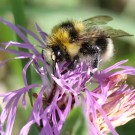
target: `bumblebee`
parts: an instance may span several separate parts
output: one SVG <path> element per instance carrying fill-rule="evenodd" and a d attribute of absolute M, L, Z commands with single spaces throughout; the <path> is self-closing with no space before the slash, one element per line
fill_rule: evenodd
<path fill-rule="evenodd" d="M 69 65 L 68 65 L 63 73 L 65 73 L 69 70 L 71 70 L 75 68 L 78 63 L 82 62 L 89 63 L 92 69 L 97 69 L 99 65 L 99 62 L 104 62 L 110 59 L 113 55 L 114 46 L 113 45 L 112 38 L 120 37 L 125 36 L 131 36 L 131 35 L 121 30 L 117 29 L 115 29 L 106 25 L 108 22 L 112 20 L 112 17 L 108 16 L 97 16 L 81 21 L 71 20 L 63 22 L 60 24 L 55 26 L 52 30 L 51 35 L 48 36 L 47 39 L 48 46 L 45 49 L 46 52 L 54 62 L 54 63 L 58 62 L 57 63 L 65 61 L 69 63 Z"/>

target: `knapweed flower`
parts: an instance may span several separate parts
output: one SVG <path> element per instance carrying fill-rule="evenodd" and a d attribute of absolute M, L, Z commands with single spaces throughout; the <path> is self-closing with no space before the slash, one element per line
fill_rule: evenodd
<path fill-rule="evenodd" d="M 56 72 L 52 72 L 52 68 L 47 62 L 45 57 L 43 58 L 42 54 L 37 50 L 35 45 L 31 44 L 31 43 L 26 37 L 23 32 L 25 32 L 31 36 L 40 43 L 40 46 L 44 48 L 47 45 L 46 40 L 46 33 L 42 31 L 40 27 L 37 24 L 37 29 L 40 35 L 40 38 L 32 32 L 24 28 L 15 26 L 2 18 L 0 18 L 0 21 L 7 25 L 17 33 L 23 41 L 23 43 L 16 42 L 10 41 L 7 43 L 2 43 L 2 47 L 0 47 L 0 50 L 10 53 L 15 54 L 17 57 L 3 61 L 0 65 L 1 66 L 10 60 L 19 59 L 26 59 L 30 60 L 26 64 L 23 69 L 22 74 L 24 81 L 25 86 L 17 90 L 4 94 L 0 94 L 0 97 L 3 98 L 3 103 L 5 103 L 5 107 L 2 111 L 0 117 L 0 135 L 11 135 L 12 132 L 19 100 L 23 101 L 22 102 L 22 106 L 26 109 L 26 94 L 31 91 L 35 88 L 39 89 L 39 92 L 32 95 L 35 99 L 33 101 L 32 111 L 29 119 L 26 124 L 20 131 L 19 135 L 27 135 L 32 125 L 36 124 L 39 130 L 39 135 L 59 135 L 68 115 L 73 108 L 77 106 L 82 105 L 84 115 L 87 121 L 87 124 L 89 128 L 89 135 L 106 135 L 107 133 L 111 133 L 114 135 L 118 135 L 115 129 L 115 127 L 122 125 L 126 123 L 135 117 L 135 92 L 134 88 L 129 87 L 126 81 L 127 75 L 135 75 L 135 68 L 128 66 L 123 66 L 123 64 L 128 61 L 126 60 L 121 61 L 106 69 L 99 71 L 95 72 L 93 76 L 91 76 L 91 70 L 89 66 L 85 63 L 81 63 L 77 66 L 75 70 L 69 71 L 64 74 L 60 74 L 64 70 L 67 63 L 56 64 L 54 68 Z M 26 75 L 29 67 L 31 64 L 34 70 L 41 79 L 40 83 L 36 83 L 28 84 Z M 29 52 L 21 51 L 10 49 L 10 46 L 15 46 L 19 48 L 24 48 L 30 50 Z M 92 87 L 94 83 L 96 87 Z"/>

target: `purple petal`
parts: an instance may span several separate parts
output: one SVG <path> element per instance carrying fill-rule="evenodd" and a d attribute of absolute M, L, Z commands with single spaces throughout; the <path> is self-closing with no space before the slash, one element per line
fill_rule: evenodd
<path fill-rule="evenodd" d="M 119 68 L 117 67 L 127 62 L 129 60 L 123 60 L 121 61 L 116 63 L 112 66 L 111 66 L 108 68 L 107 68 L 101 72 L 103 72 L 106 73 L 116 68 Z"/>
<path fill-rule="evenodd" d="M 11 98 L 10 101 L 11 102 L 8 102 L 6 106 L 3 110 L 0 116 L 0 124 L 4 125 L 4 123 L 7 117 L 8 117 L 8 112 L 9 114 L 10 107 L 14 99 L 15 98 Z"/>
<path fill-rule="evenodd" d="M 48 35 L 46 34 L 48 33 L 43 32 L 37 23 L 36 22 L 36 26 L 39 33 L 45 43 L 45 47 L 47 44 L 46 39 Z"/>
<path fill-rule="evenodd" d="M 43 105 L 42 101 L 42 97 L 45 90 L 46 86 L 43 86 L 40 91 L 40 93 L 39 93 L 37 98 L 35 102 L 33 107 L 32 114 L 37 124 L 40 125 L 40 113 L 42 112 L 39 112 L 43 110 L 43 106 L 41 105 Z"/>
<path fill-rule="evenodd" d="M 5 20 L 1 17 L 0 16 L 0 21 L 11 28 L 12 30 L 16 32 L 21 39 L 26 43 L 29 43 L 29 40 L 27 38 L 16 26 L 9 22 Z"/>
<path fill-rule="evenodd" d="M 23 94 L 22 102 L 22 106 L 26 109 L 26 93 Z"/>
<path fill-rule="evenodd" d="M 18 102 L 22 94 L 23 96 L 23 100 L 25 99 L 25 95 L 28 90 L 36 87 L 40 87 L 40 85 L 38 84 L 34 84 L 30 85 L 26 87 L 20 89 L 16 91 L 10 92 L 4 95 L 3 93 L 1 96 L 4 96 L 4 102 L 7 102 L 6 106 L 3 110 L 0 117 L 0 122 L 1 126 L 4 126 L 4 124 L 7 118 L 6 127 L 6 134 L 9 135 L 11 134 L 15 118 L 16 114 L 17 106 L 18 106 Z M 26 105 L 26 101 L 24 101 L 25 103 Z"/>
<path fill-rule="evenodd" d="M 33 61 L 34 60 L 30 60 L 25 66 L 23 69 L 23 72 L 22 72 L 24 83 L 26 87 L 28 86 L 27 82 L 27 78 L 26 73 L 28 68 Z"/>
<path fill-rule="evenodd" d="M 31 57 L 24 56 L 20 56 L 18 57 L 10 58 L 1 62 L 0 65 L 0 67 L 3 66 L 8 62 L 12 60 L 20 59 L 24 59 L 29 58 Z"/>
<path fill-rule="evenodd" d="M 108 127 L 113 135 L 118 135 L 118 134 L 112 125 L 109 119 L 103 109 L 96 103 L 96 107 L 97 106 L 99 111 L 103 117 L 105 121 L 108 126 Z"/>
<path fill-rule="evenodd" d="M 5 49 L 6 49 L 10 46 L 15 46 L 20 48 L 24 48 L 30 50 L 31 50 L 35 53 L 33 54 L 39 55 L 39 53 L 34 47 L 34 46 L 28 43 L 22 43 L 10 41 L 6 43 L 2 43 L 4 46 L 5 44 Z"/>
<path fill-rule="evenodd" d="M 32 120 L 28 122 L 21 130 L 19 134 L 20 135 L 28 135 L 30 128 L 35 122 L 36 121 Z"/>
<path fill-rule="evenodd" d="M 33 54 L 31 53 L 20 51 L 9 49 L 5 49 L 0 47 L 0 50 L 6 52 L 17 55 L 18 56 L 32 57 Z"/>
<path fill-rule="evenodd" d="M 39 42 L 40 44 L 45 46 L 45 43 L 40 40 L 36 34 L 29 30 L 21 26 L 18 26 L 20 29 L 27 33 Z"/>
<path fill-rule="evenodd" d="M 71 108 L 71 106 L 72 98 L 70 94 L 69 96 L 68 99 L 69 97 L 67 105 L 63 113 L 64 116 L 66 117 L 68 114 Z"/>
<path fill-rule="evenodd" d="M 41 133 L 43 135 L 43 134 L 45 131 L 45 135 L 54 135 L 53 132 L 53 131 L 47 119 L 44 119 L 42 120 L 44 128 L 42 128 Z M 57 135 L 57 134 L 56 133 L 56 135 Z"/>
<path fill-rule="evenodd" d="M 17 107 L 18 101 L 20 97 L 20 96 L 17 98 L 16 98 L 11 109 L 7 120 L 6 133 L 7 135 L 11 135 L 14 122 L 16 114 Z"/>

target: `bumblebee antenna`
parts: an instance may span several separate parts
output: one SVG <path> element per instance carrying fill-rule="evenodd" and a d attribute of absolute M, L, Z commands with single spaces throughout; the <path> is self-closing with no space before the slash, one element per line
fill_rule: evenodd
<path fill-rule="evenodd" d="M 42 49 L 41 54 L 42 58 L 45 59 L 44 54 L 44 49 Z"/>

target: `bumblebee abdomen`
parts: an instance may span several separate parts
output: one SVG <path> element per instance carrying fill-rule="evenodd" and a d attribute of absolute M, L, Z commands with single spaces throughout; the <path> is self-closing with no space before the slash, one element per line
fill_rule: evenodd
<path fill-rule="evenodd" d="M 96 45 L 100 48 L 101 52 L 101 54 L 105 53 L 107 49 L 108 43 L 108 39 L 104 37 L 100 37 L 96 39 L 95 44 Z"/>

